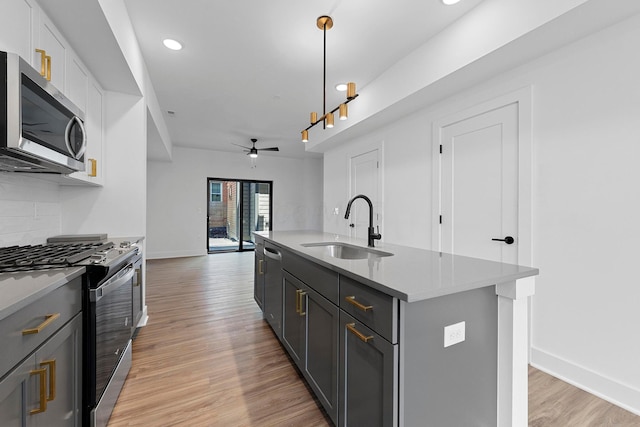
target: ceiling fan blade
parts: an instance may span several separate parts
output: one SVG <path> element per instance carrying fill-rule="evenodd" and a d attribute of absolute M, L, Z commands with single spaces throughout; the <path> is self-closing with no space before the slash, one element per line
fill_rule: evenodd
<path fill-rule="evenodd" d="M 250 148 L 252 147 L 248 147 L 241 145 L 233 143 L 230 143 L 233 145 L 244 148 L 248 150 L 252 149 Z"/>
<path fill-rule="evenodd" d="M 258 151 L 279 151 L 279 148 L 277 147 L 271 147 L 267 148 L 257 148 Z"/>

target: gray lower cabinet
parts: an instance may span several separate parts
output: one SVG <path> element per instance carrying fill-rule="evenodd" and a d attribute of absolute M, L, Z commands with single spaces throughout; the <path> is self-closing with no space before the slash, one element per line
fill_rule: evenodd
<path fill-rule="evenodd" d="M 300 369 L 304 369 L 304 364 L 306 348 L 306 312 L 303 308 L 305 305 L 303 301 L 309 287 L 285 271 L 283 284 L 284 288 L 283 293 L 283 333 L 282 340 L 285 347 Z"/>
<path fill-rule="evenodd" d="M 339 329 L 339 309 L 315 291 L 309 289 L 306 296 L 305 307 L 307 321 L 306 328 L 307 337 L 306 342 L 307 347 L 304 373 L 316 395 L 332 420 L 337 424 L 338 412 L 338 371 Z"/>
<path fill-rule="evenodd" d="M 256 239 L 255 250 L 254 280 L 254 299 L 260 308 L 263 309 L 264 299 L 264 242 L 260 240 Z"/>
<path fill-rule="evenodd" d="M 363 426 L 372 427 L 393 426 L 396 418 L 398 376 L 397 378 L 398 346 L 392 344 L 345 312 L 340 311 L 340 331 L 342 348 L 340 354 L 340 379 L 339 426 L 347 426 L 356 427 Z"/>
<path fill-rule="evenodd" d="M 47 341 L 4 377 L 0 384 L 0 425 L 4 427 L 22 427 L 26 426 L 51 427 L 80 427 L 81 390 L 82 382 L 81 374 L 82 314 L 77 314 L 72 320 L 50 337 Z"/>
<path fill-rule="evenodd" d="M 309 385 L 335 425 L 341 427 L 437 427 L 446 426 L 497 425 L 497 340 L 498 310 L 495 289 L 491 286 L 409 303 L 401 301 L 346 274 L 340 274 L 286 248 L 278 248 L 277 256 L 268 250 L 269 241 L 265 241 L 264 314 Z M 444 328 L 464 320 L 467 333 L 465 341 L 445 347 L 443 341 Z"/>
<path fill-rule="evenodd" d="M 338 363 L 339 349 L 339 308 L 307 285 L 284 270 L 284 283 L 283 326 L 282 341 L 331 419 L 336 425 L 338 421 L 338 383 L 339 367 Z"/>

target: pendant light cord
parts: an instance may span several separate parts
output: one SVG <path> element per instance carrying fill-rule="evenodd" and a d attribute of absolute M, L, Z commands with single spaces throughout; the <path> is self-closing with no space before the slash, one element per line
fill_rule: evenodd
<path fill-rule="evenodd" d="M 326 117 L 326 21 L 323 26 L 323 34 L 324 38 L 323 43 L 323 117 Z M 323 129 L 326 129 L 326 120 L 323 120 Z"/>

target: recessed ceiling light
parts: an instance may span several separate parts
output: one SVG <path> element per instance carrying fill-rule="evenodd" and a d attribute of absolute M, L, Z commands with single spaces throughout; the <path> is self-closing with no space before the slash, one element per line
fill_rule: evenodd
<path fill-rule="evenodd" d="M 164 41 L 163 39 L 163 44 L 168 48 L 172 50 L 181 50 L 182 48 L 182 44 L 179 42 L 175 40 L 171 39 L 165 39 Z"/>
<path fill-rule="evenodd" d="M 346 91 L 347 89 L 347 84 L 345 83 L 340 83 L 336 85 L 335 88 L 338 91 Z"/>
<path fill-rule="evenodd" d="M 459 2 L 461 0 L 442 0 L 443 4 L 448 5 L 453 5 Z"/>

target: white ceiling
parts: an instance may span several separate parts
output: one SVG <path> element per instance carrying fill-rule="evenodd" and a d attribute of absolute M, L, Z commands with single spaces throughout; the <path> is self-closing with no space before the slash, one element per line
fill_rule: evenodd
<path fill-rule="evenodd" d="M 313 0 L 162 0 L 126 0 L 126 5 L 174 145 L 238 152 L 242 149 L 232 144 L 250 145 L 249 138 L 258 138 L 257 147 L 280 146 L 280 153 L 263 153 L 290 157 L 319 156 L 315 153 L 306 153 L 299 132 L 307 126 L 310 111 L 322 111 L 323 33 L 316 26 L 317 16 L 328 14 L 334 19 L 334 27 L 327 32 L 327 110 L 337 106 L 345 97 L 334 90 L 337 82 L 355 81 L 360 90 L 392 65 L 481 2 L 483 0 L 463 0 L 455 6 L 444 6 L 440 0 L 396 0 L 392 1 L 344 0 L 325 1 Z M 183 43 L 184 49 L 177 52 L 166 49 L 161 42 L 165 38 L 173 38 Z M 321 126 L 316 126 L 309 133 L 322 132 Z"/>

